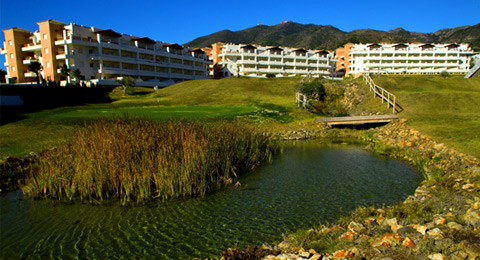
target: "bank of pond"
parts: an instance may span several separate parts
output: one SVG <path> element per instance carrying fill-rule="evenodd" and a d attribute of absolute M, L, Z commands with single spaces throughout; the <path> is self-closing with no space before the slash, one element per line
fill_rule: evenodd
<path fill-rule="evenodd" d="M 377 155 L 363 149 L 363 145 L 351 141 L 329 142 L 318 140 L 274 143 L 266 136 L 237 123 L 224 123 L 211 125 L 200 123 L 172 122 L 161 127 L 139 119 L 124 118 L 109 121 L 108 126 L 95 120 L 88 125 L 95 129 L 94 135 L 86 133 L 88 128 L 82 128 L 66 146 L 51 150 L 33 170 L 39 175 L 39 168 L 45 172 L 44 183 L 50 177 L 54 183 L 37 187 L 41 181 L 37 175 L 27 182 L 23 190 L 9 193 L 0 199 L 2 230 L 0 234 L 0 256 L 5 259 L 34 258 L 135 258 L 184 259 L 216 257 L 229 247 L 242 247 L 280 241 L 283 234 L 335 220 L 360 206 L 392 204 L 402 201 L 413 193 L 422 180 L 422 175 L 412 167 L 402 162 Z M 171 159 L 168 163 L 157 158 L 147 157 L 144 148 Z M 112 149 L 121 149 L 133 144 L 130 152 L 120 156 L 108 153 Z M 138 134 L 131 123 L 140 120 L 146 127 Z M 83 193 L 78 186 L 71 186 L 83 182 L 90 193 Z M 55 179 L 53 174 L 59 172 L 70 176 Z M 107 140 L 106 135 L 115 135 L 116 143 Z M 107 173 L 116 171 L 121 173 L 117 179 Z M 167 172 L 179 180 L 166 180 Z M 169 183 L 164 189 L 154 181 Z M 140 172 L 148 172 L 148 177 L 137 177 Z M 222 162 L 219 167 L 207 168 L 217 162 Z M 187 129 L 200 129 L 194 135 Z M 140 144 L 156 143 L 145 148 Z M 155 177 L 157 172 L 164 170 L 163 175 Z M 83 174 L 87 169 L 93 174 Z M 74 194 L 68 194 L 69 186 Z M 92 158 L 104 160 L 93 162 Z M 94 183 L 98 179 L 103 180 L 98 184 Z M 87 144 L 80 140 L 91 140 Z M 188 186 L 192 182 L 200 185 Z M 134 184 L 142 188 L 139 192 Z"/>

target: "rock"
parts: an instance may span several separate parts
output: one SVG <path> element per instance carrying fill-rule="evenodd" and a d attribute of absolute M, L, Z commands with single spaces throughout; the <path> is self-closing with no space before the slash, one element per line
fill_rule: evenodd
<path fill-rule="evenodd" d="M 334 258 L 335 257 L 346 257 L 347 255 L 347 251 L 345 250 L 339 250 L 333 253 Z"/>
<path fill-rule="evenodd" d="M 442 225 L 446 224 L 446 219 L 442 217 L 439 217 L 435 219 L 434 220 L 435 225 Z"/>
<path fill-rule="evenodd" d="M 385 219 L 385 224 L 389 226 L 397 225 L 398 223 L 397 224 L 397 220 L 396 218 L 392 218 L 390 219 Z"/>
<path fill-rule="evenodd" d="M 402 245 L 402 246 L 409 247 L 415 247 L 415 243 L 409 238 L 407 237 L 403 240 Z"/>
<path fill-rule="evenodd" d="M 449 227 L 447 228 L 458 230 L 462 230 L 463 228 L 464 227 L 456 222 L 451 221 L 453 222 L 448 222 L 447 226 Z"/>
<path fill-rule="evenodd" d="M 397 234 L 398 232 L 401 236 L 405 236 L 414 234 L 418 234 L 418 231 L 414 228 L 410 226 L 407 226 L 403 227 L 397 230 Z"/>
<path fill-rule="evenodd" d="M 320 254 L 315 254 L 309 258 L 311 259 L 309 260 L 320 260 L 324 257 Z"/>
<path fill-rule="evenodd" d="M 309 252 L 303 252 L 299 254 L 299 256 L 304 258 L 308 259 L 311 255 Z"/>
<path fill-rule="evenodd" d="M 474 226 L 480 225 L 480 215 L 478 212 L 474 211 L 469 211 L 471 212 L 467 212 L 463 217 L 463 220 L 468 224 Z"/>
<path fill-rule="evenodd" d="M 358 223 L 352 221 L 348 226 L 348 229 L 352 232 L 357 233 L 361 232 L 365 230 L 365 228 L 362 224 Z"/>
<path fill-rule="evenodd" d="M 429 255 L 428 257 L 433 260 L 444 260 L 445 258 L 445 256 L 444 255 L 440 253 L 436 253 L 436 254 Z"/>
<path fill-rule="evenodd" d="M 469 190 L 474 188 L 475 186 L 475 184 L 474 184 L 468 183 L 470 184 L 466 184 L 462 186 L 462 189 L 465 190 Z"/>
<path fill-rule="evenodd" d="M 352 240 L 354 236 L 354 233 L 353 233 L 349 231 L 345 233 L 340 236 L 339 239 L 343 239 Z"/>
<path fill-rule="evenodd" d="M 427 235 L 434 238 L 435 239 L 439 239 L 444 237 L 442 232 L 439 228 L 435 228 L 431 230 L 429 230 L 427 231 Z"/>
<path fill-rule="evenodd" d="M 282 250 L 285 249 L 289 248 L 291 245 L 289 241 L 287 240 L 285 240 L 283 241 L 277 245 L 278 248 Z"/>
<path fill-rule="evenodd" d="M 427 229 L 427 227 L 425 226 L 420 225 L 415 229 L 423 235 L 426 235 Z"/>
<path fill-rule="evenodd" d="M 392 225 L 391 227 L 392 231 L 396 232 L 400 229 L 404 227 L 401 225 Z"/>

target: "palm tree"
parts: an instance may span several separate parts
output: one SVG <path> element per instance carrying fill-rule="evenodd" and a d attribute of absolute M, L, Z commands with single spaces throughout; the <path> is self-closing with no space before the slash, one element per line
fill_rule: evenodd
<path fill-rule="evenodd" d="M 60 69 L 60 73 L 65 76 L 67 77 L 67 81 L 69 82 L 68 78 L 70 74 L 70 70 L 65 63 Z"/>
<path fill-rule="evenodd" d="M 81 73 L 79 69 L 77 68 L 78 69 L 73 69 L 75 70 L 71 71 L 71 75 L 75 80 L 78 83 L 81 77 Z"/>
<path fill-rule="evenodd" d="M 38 84 L 40 84 L 40 76 L 39 72 L 42 71 L 43 68 L 41 64 L 40 63 L 35 61 L 36 62 L 31 62 L 29 66 L 29 70 L 32 72 L 36 73 L 37 83 Z"/>

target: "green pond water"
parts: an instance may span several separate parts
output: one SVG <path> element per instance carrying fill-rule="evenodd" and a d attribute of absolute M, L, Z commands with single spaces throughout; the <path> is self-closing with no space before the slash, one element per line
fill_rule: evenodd
<path fill-rule="evenodd" d="M 318 140 L 286 143 L 283 154 L 277 157 L 272 164 L 244 174 L 239 179 L 243 189 L 227 188 L 214 192 L 202 198 L 187 198 L 166 203 L 154 202 L 142 206 L 122 207 L 117 201 L 100 206 L 95 206 L 78 202 L 70 205 L 51 201 L 24 199 L 20 191 L 10 193 L 0 199 L 0 259 L 120 259 L 185 259 L 215 257 L 222 251 L 230 247 L 263 244 L 282 240 L 282 234 L 317 225 L 321 222 L 334 221 L 342 214 L 346 214 L 361 205 L 373 205 L 390 204 L 404 200 L 408 195 L 413 194 L 423 177 L 410 166 L 399 161 L 381 157 L 364 150 L 361 146 L 349 144 L 320 144 Z"/>

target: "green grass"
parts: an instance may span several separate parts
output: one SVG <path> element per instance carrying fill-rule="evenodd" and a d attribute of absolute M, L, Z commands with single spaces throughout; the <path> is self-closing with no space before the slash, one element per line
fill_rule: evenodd
<path fill-rule="evenodd" d="M 192 119 L 205 121 L 243 119 L 249 122 L 276 122 L 281 124 L 300 120 L 312 120 L 313 116 L 297 108 L 294 100 L 295 86 L 301 78 L 256 79 L 252 78 L 228 78 L 221 80 L 207 80 L 189 81 L 178 84 L 157 91 L 147 88 L 134 87 L 128 90 L 125 96 L 121 90 L 116 89 L 110 95 L 114 102 L 107 104 L 96 104 L 72 107 L 63 107 L 24 115 L 26 119 L 0 126 L 0 159 L 10 156 L 22 156 L 32 152 L 39 152 L 57 145 L 58 141 L 62 141 L 73 133 L 74 128 L 82 124 L 85 119 L 102 117 L 109 118 L 125 114 L 161 120 L 172 119 Z"/>
<path fill-rule="evenodd" d="M 376 84 L 392 92 L 397 98 L 397 102 L 405 109 L 398 115 L 408 119 L 408 124 L 423 133 L 432 137 L 437 141 L 463 152 L 480 158 L 480 78 L 465 79 L 461 76 L 452 76 L 445 78 L 438 76 L 382 76 L 372 77 Z M 380 104 L 380 99 L 375 99 L 370 98 L 363 104 L 364 110 L 392 112 Z"/>

